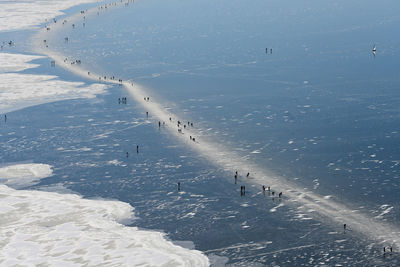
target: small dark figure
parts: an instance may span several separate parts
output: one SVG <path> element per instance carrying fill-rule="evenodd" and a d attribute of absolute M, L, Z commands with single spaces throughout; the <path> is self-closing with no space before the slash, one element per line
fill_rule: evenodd
<path fill-rule="evenodd" d="M 346 226 L 348 225 L 344 224 L 344 230 L 346 230 Z"/>
<path fill-rule="evenodd" d="M 193 127 L 193 123 L 191 123 L 191 127 Z"/>
<path fill-rule="evenodd" d="M 272 54 L 272 47 L 270 50 L 270 54 Z"/>
<path fill-rule="evenodd" d="M 273 192 L 272 190 L 272 196 L 276 195 L 275 194 L 274 190 Z"/>
<path fill-rule="evenodd" d="M 178 191 L 180 191 L 180 182 L 178 182 Z"/>
<path fill-rule="evenodd" d="M 282 192 L 279 193 L 279 198 L 282 198 Z"/>
<path fill-rule="evenodd" d="M 270 191 L 271 190 L 269 185 L 268 187 L 268 191 Z"/>
<path fill-rule="evenodd" d="M 139 152 L 139 146 L 137 144 L 136 150 L 138 154 Z"/>
<path fill-rule="evenodd" d="M 119 104 L 121 104 L 121 99 L 119 97 L 118 100 Z"/>
<path fill-rule="evenodd" d="M 192 140 L 195 142 L 195 138 L 193 136 Z"/>
<path fill-rule="evenodd" d="M 147 97 L 147 101 L 149 101 L 149 97 Z"/>
<path fill-rule="evenodd" d="M 148 117 L 148 112 L 146 112 L 146 116 Z"/>
<path fill-rule="evenodd" d="M 234 176 L 235 180 L 235 184 L 237 184 L 237 175 Z"/>
<path fill-rule="evenodd" d="M 386 249 L 387 248 L 383 247 L 383 251 L 384 257 L 386 254 Z"/>
<path fill-rule="evenodd" d="M 158 125 L 160 129 L 161 126 L 161 122 L 159 120 Z"/>
<path fill-rule="evenodd" d="M 190 140 L 192 140 L 192 136 L 190 136 Z"/>
<path fill-rule="evenodd" d="M 238 175 L 238 171 L 235 171 L 235 174 Z"/>
<path fill-rule="evenodd" d="M 268 48 L 266 48 L 266 54 L 268 54 Z"/>
<path fill-rule="evenodd" d="M 126 157 L 128 158 L 129 157 L 129 153 L 127 151 L 126 153 Z"/>
<path fill-rule="evenodd" d="M 390 255 L 392 255 L 392 247 L 390 247 Z"/>
<path fill-rule="evenodd" d="M 262 191 L 265 192 L 266 188 L 263 184 L 262 189 Z"/>
<path fill-rule="evenodd" d="M 186 129 L 186 125 L 184 125 L 184 129 Z"/>
<path fill-rule="evenodd" d="M 247 177 L 249 177 L 249 171 L 246 176 Z"/>
<path fill-rule="evenodd" d="M 170 116 L 169 120 L 172 121 L 172 118 Z"/>
<path fill-rule="evenodd" d="M 5 113 L 4 117 L 6 123 L 7 121 L 7 115 Z"/>

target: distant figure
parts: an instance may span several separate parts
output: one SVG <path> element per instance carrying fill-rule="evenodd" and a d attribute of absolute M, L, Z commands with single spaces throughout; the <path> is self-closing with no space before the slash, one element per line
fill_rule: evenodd
<path fill-rule="evenodd" d="M 190 136 L 190 140 L 192 140 L 192 136 Z"/>
<path fill-rule="evenodd" d="M 272 196 L 276 195 L 275 194 L 274 190 L 273 192 L 272 190 Z"/>
<path fill-rule="evenodd" d="M 137 144 L 136 150 L 138 154 L 139 152 L 139 146 Z"/>
<path fill-rule="evenodd" d="M 178 184 L 178 191 L 180 191 L 180 182 L 178 182 L 177 186 Z"/>
<path fill-rule="evenodd" d="M 383 251 L 384 257 L 386 255 L 386 251 L 385 247 L 383 247 Z"/>
<path fill-rule="evenodd" d="M 235 184 L 237 184 L 237 175 L 234 176 L 235 180 Z"/>
<path fill-rule="evenodd" d="M 245 186 L 241 186 L 241 196 L 244 196 L 245 194 Z"/>
<path fill-rule="evenodd" d="M 193 127 L 193 123 L 191 123 L 191 127 Z"/>
<path fill-rule="evenodd" d="M 392 255 L 392 247 L 390 247 L 390 255 Z"/>
<path fill-rule="evenodd" d="M 282 196 L 282 192 L 279 193 L 279 198 L 283 197 Z"/>
<path fill-rule="evenodd" d="M 160 129 L 161 126 L 161 122 L 159 120 L 158 125 Z"/>
<path fill-rule="evenodd" d="M 195 138 L 193 136 L 192 140 L 195 142 Z"/>
<path fill-rule="evenodd" d="M 247 177 L 249 177 L 250 173 L 249 175 L 249 171 L 246 176 Z"/>
<path fill-rule="evenodd" d="M 121 104 L 121 100 L 122 99 L 118 98 L 118 103 Z"/>
<path fill-rule="evenodd" d="M 6 123 L 7 121 L 7 115 L 5 113 L 4 117 Z"/>
<path fill-rule="evenodd" d="M 170 116 L 169 120 L 172 121 L 172 118 Z"/>
<path fill-rule="evenodd" d="M 270 50 L 270 54 L 272 54 L 272 47 Z"/>
<path fill-rule="evenodd" d="M 149 101 L 149 97 L 147 97 L 147 101 Z"/>
<path fill-rule="evenodd" d="M 343 226 L 344 228 L 344 233 L 346 233 L 346 226 L 348 225 L 344 224 Z"/>
<path fill-rule="evenodd" d="M 235 174 L 238 175 L 238 171 L 235 171 Z"/>
<path fill-rule="evenodd" d="M 129 157 L 129 153 L 127 151 L 126 153 L 126 157 L 128 158 Z"/>
<path fill-rule="evenodd" d="M 146 112 L 146 116 L 148 117 L 148 112 Z"/>
<path fill-rule="evenodd" d="M 266 187 L 263 185 L 262 186 L 262 191 L 265 192 Z"/>

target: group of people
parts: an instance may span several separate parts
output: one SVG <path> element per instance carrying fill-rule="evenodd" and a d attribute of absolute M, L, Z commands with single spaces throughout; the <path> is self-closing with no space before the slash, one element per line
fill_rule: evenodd
<path fill-rule="evenodd" d="M 127 98 L 125 97 L 121 97 L 123 98 L 118 98 L 118 103 L 121 104 L 122 103 L 123 104 L 127 104 Z"/>

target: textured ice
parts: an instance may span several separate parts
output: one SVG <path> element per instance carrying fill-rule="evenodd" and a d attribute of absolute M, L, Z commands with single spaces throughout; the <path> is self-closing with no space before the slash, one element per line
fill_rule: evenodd
<path fill-rule="evenodd" d="M 15 190 L 4 185 L 0 185 L 0 230 L 0 265 L 5 266 L 25 265 L 34 266 L 44 265 L 69 266 L 83 265 L 90 266 L 106 265 L 111 266 L 205 266 L 209 265 L 208 259 L 198 251 L 186 249 L 165 240 L 164 233 L 139 230 L 138 228 L 124 226 L 122 222 L 127 222 L 133 217 L 133 209 L 129 204 L 117 201 L 95 200 L 87 200 L 73 194 L 63 194 L 48 192 L 21 190 Z"/>

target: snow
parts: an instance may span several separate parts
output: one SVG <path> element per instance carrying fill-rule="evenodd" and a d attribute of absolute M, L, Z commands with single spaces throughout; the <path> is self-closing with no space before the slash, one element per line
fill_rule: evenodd
<path fill-rule="evenodd" d="M 127 203 L 118 201 L 96 200 L 84 199 L 74 194 L 62 194 L 50 192 L 22 190 L 16 190 L 0 184 L 0 237 L 0 265 L 5 266 L 25 265 L 32 266 L 46 265 L 69 266 L 96 266 L 100 265 L 117 266 L 209 266 L 209 261 L 201 252 L 180 247 L 164 239 L 164 233 L 140 230 L 135 227 L 127 227 L 120 223 L 131 220 L 133 213 L 133 208 Z"/>
<path fill-rule="evenodd" d="M 107 87 L 106 85 L 98 84 L 85 85 L 83 82 L 71 82 L 59 80 L 57 76 L 49 75 L 38 75 L 14 73 L 0 73 L 0 113 L 8 112 L 26 107 L 60 100 L 80 98 L 92 98 L 99 94 L 104 93 Z M 0 65 L 2 65 L 2 58 L 0 55 Z M 24 56 L 15 54 L 15 57 Z"/>
<path fill-rule="evenodd" d="M 34 184 L 41 179 L 52 175 L 52 166 L 45 164 L 18 164 L 2 167 L 0 167 L 0 182 L 13 187 L 18 188 Z"/>
<path fill-rule="evenodd" d="M 11 1 L 0 1 L 0 31 L 11 31 L 36 28 L 41 24 L 57 16 L 65 14 L 61 11 L 80 4 L 98 2 L 98 0 L 43 0 L 39 1 L 35 0 L 15 0 Z"/>

